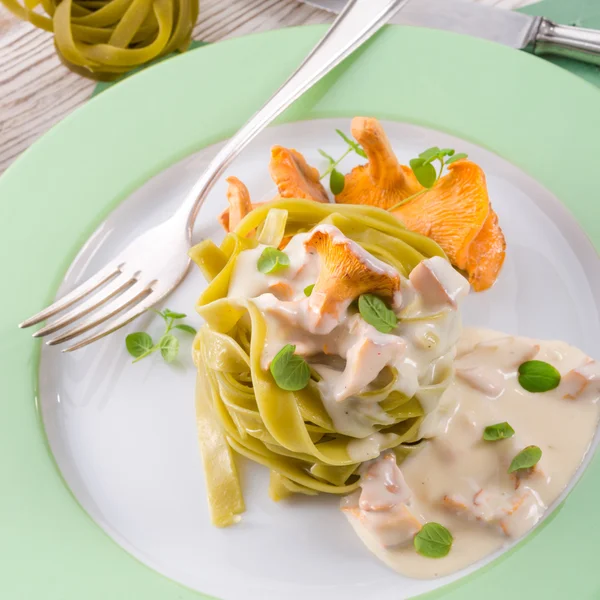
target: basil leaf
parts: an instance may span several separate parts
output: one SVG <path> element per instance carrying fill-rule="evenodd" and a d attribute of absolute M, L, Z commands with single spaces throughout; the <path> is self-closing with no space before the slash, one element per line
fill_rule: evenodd
<path fill-rule="evenodd" d="M 257 262 L 257 267 L 260 272 L 267 274 L 276 272 L 289 266 L 290 262 L 287 254 L 273 247 L 266 247 L 263 251 Z"/>
<path fill-rule="evenodd" d="M 164 360 L 168 363 L 173 362 L 176 358 L 178 354 L 179 350 L 179 341 L 174 335 L 168 334 L 163 336 L 159 342 L 161 354 Z"/>
<path fill-rule="evenodd" d="M 469 156 L 465 153 L 457 153 L 459 154 L 454 154 L 447 160 L 445 164 L 448 165 L 453 163 L 454 162 L 468 157 Z"/>
<path fill-rule="evenodd" d="M 364 294 L 359 297 L 358 305 L 359 311 L 364 320 L 382 333 L 389 333 L 396 327 L 398 319 L 394 312 L 386 306 L 385 302 L 377 296 L 370 294 Z"/>
<path fill-rule="evenodd" d="M 526 390 L 533 393 L 537 393 L 549 391 L 556 388 L 560 384 L 561 376 L 557 369 L 548 363 L 537 360 L 532 360 L 521 364 L 518 370 L 519 375 L 518 380 L 520 385 Z"/>
<path fill-rule="evenodd" d="M 312 293 L 313 290 L 315 286 L 315 284 L 312 284 L 304 288 L 304 293 L 306 297 L 309 297 Z"/>
<path fill-rule="evenodd" d="M 508 470 L 508 474 L 518 470 L 530 468 L 536 465 L 539 461 L 542 455 L 541 449 L 535 445 L 531 445 L 520 451 L 513 459 Z"/>
<path fill-rule="evenodd" d="M 426 188 L 431 188 L 437 180 L 437 173 L 435 168 L 429 163 L 419 164 L 420 159 L 411 159 L 410 164 L 411 168 L 417 179 L 422 186 Z"/>
<path fill-rule="evenodd" d="M 167 308 L 162 313 L 164 317 L 168 318 L 177 319 L 181 319 L 186 317 L 187 315 L 183 313 L 174 312 Z"/>
<path fill-rule="evenodd" d="M 496 441 L 509 438 L 513 436 L 515 432 L 508 422 L 504 422 L 488 426 L 484 429 L 483 436 L 483 440 L 488 441 Z"/>
<path fill-rule="evenodd" d="M 340 194 L 343 190 L 345 185 L 345 176 L 334 168 L 331 172 L 330 177 L 330 189 L 333 194 L 336 195 Z"/>
<path fill-rule="evenodd" d="M 305 388 L 309 382 L 310 376 L 310 370 L 306 361 L 301 357 L 294 354 L 296 346 L 288 344 L 279 351 L 270 364 L 270 371 L 278 387 L 287 391 L 297 391 Z"/>
<path fill-rule="evenodd" d="M 153 341 L 150 335 L 144 332 L 136 332 L 126 336 L 126 347 L 131 356 L 138 358 L 143 354 L 151 350 L 153 346 Z"/>
<path fill-rule="evenodd" d="M 197 333 L 196 329 L 189 325 L 183 324 L 178 324 L 173 328 L 178 329 L 194 335 Z"/>
<path fill-rule="evenodd" d="M 453 541 L 453 537 L 449 531 L 443 526 L 435 522 L 431 522 L 425 524 L 413 539 L 414 546 L 417 552 L 423 556 L 430 558 L 440 558 L 446 556 L 450 551 Z"/>

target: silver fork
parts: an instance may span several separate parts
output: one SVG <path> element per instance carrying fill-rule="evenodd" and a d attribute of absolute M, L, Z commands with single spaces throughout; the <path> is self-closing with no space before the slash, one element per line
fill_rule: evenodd
<path fill-rule="evenodd" d="M 143 233 L 113 260 L 93 276 L 48 307 L 20 324 L 22 328 L 29 327 L 71 308 L 68 312 L 35 332 L 32 337 L 43 337 L 67 329 L 46 343 L 53 346 L 80 337 L 78 342 L 62 351 L 68 352 L 79 349 L 123 327 L 162 299 L 182 281 L 191 263 L 187 253 L 192 244 L 192 228 L 197 215 L 209 191 L 231 162 L 253 138 L 297 99 L 382 27 L 409 0 L 350 0 L 324 36 L 298 68 L 273 96 L 229 141 L 210 163 L 174 215 L 163 223 Z M 102 324 L 106 325 L 88 337 L 80 338 L 86 333 Z M 81 321 L 73 327 L 67 328 L 77 321 Z"/>

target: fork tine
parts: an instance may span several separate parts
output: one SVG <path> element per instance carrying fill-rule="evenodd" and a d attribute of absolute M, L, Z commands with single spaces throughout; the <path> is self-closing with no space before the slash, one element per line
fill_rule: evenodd
<path fill-rule="evenodd" d="M 152 306 L 161 300 L 165 294 L 159 294 L 155 292 L 148 295 L 142 302 L 138 304 L 132 309 L 114 321 L 107 327 L 100 331 L 67 348 L 63 349 L 62 352 L 72 352 L 88 345 L 110 334 L 124 326 L 148 310 Z"/>
<path fill-rule="evenodd" d="M 120 275 L 112 281 L 104 288 L 97 293 L 93 293 L 92 296 L 60 318 L 33 333 L 32 337 L 36 338 L 45 336 L 55 332 L 69 325 L 75 321 L 85 316 L 111 299 L 130 288 L 137 280 L 136 276 Z"/>
<path fill-rule="evenodd" d="M 136 305 L 147 296 L 152 293 L 152 286 L 156 281 L 142 283 L 138 281 L 126 291 L 113 301 L 108 304 L 82 323 L 59 336 L 48 341 L 47 345 L 56 345 L 72 339 L 85 332 L 103 323 L 123 310 Z"/>
<path fill-rule="evenodd" d="M 113 262 L 106 266 L 93 276 L 85 281 L 73 290 L 40 312 L 19 324 L 19 328 L 27 328 L 40 322 L 67 308 L 119 274 L 123 265 Z"/>

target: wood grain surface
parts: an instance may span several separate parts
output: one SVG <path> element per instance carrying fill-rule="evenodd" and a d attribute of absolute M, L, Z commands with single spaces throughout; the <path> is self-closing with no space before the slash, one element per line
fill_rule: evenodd
<path fill-rule="evenodd" d="M 94 82 L 74 74 L 61 64 L 54 50 L 52 35 L 15 18 L 0 4 L 0 174 L 4 171 L 16 157 L 51 127 L 88 99 L 94 87 Z M 194 31 L 194 38 L 210 42 L 228 38 L 282 27 L 331 22 L 334 17 L 327 12 L 304 5 L 295 0 L 200 0 L 200 16 Z M 534 0 L 472 0 L 509 9 L 531 4 Z"/>

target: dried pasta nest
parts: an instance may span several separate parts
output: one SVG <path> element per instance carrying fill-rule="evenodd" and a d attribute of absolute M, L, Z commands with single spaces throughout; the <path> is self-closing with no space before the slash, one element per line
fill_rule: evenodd
<path fill-rule="evenodd" d="M 17 0 L 1 0 L 5 6 L 17 16 L 40 28 L 54 33 L 54 42 L 60 58 L 69 68 L 82 75 L 98 80 L 108 81 L 158 58 L 176 51 L 185 51 L 190 44 L 193 27 L 197 19 L 199 7 L 198 0 L 24 0 L 23 5 Z"/>

